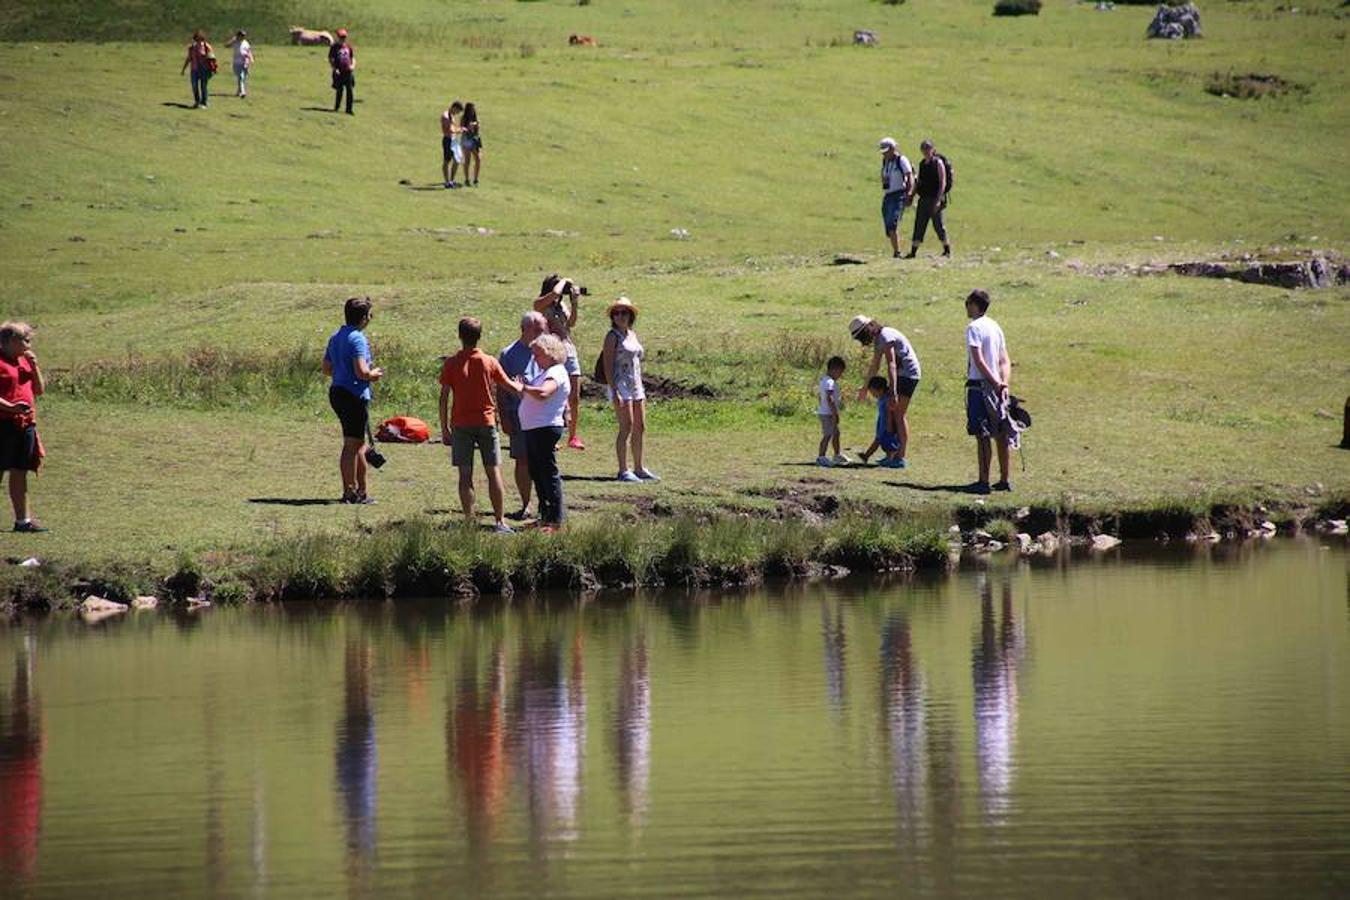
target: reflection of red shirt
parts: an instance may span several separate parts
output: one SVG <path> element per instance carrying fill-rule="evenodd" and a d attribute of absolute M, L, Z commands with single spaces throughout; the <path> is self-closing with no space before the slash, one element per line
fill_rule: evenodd
<path fill-rule="evenodd" d="M 0 876 L 5 874 L 23 879 L 32 877 L 36 869 L 41 807 L 42 782 L 41 769 L 42 740 L 40 736 L 32 736 L 7 759 L 4 754 L 0 754 Z"/>
<path fill-rule="evenodd" d="M 25 402 L 32 408 L 35 402 L 34 388 L 35 374 L 32 362 L 26 357 L 19 357 L 15 363 L 0 357 L 0 398 L 12 403 Z M 32 412 L 26 414 L 6 413 L 7 417 L 31 421 Z"/>

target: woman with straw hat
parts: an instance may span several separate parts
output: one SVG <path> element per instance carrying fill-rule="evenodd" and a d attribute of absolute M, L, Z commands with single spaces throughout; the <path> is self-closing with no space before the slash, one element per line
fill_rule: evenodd
<path fill-rule="evenodd" d="M 605 339 L 601 360 L 605 382 L 608 386 L 608 395 L 615 409 L 619 427 L 615 445 L 619 468 L 618 480 L 625 482 L 660 481 L 643 463 L 645 427 L 645 393 L 641 372 L 644 349 L 634 329 L 638 308 L 626 297 L 619 297 L 607 310 L 612 326 Z M 631 447 L 634 468 L 629 469 L 627 455 Z"/>

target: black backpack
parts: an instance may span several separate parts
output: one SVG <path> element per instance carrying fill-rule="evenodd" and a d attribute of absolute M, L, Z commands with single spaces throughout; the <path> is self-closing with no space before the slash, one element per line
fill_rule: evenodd
<path fill-rule="evenodd" d="M 951 193 L 954 181 L 954 174 L 952 164 L 944 154 L 935 154 L 942 164 L 945 171 L 946 181 L 944 196 Z"/>

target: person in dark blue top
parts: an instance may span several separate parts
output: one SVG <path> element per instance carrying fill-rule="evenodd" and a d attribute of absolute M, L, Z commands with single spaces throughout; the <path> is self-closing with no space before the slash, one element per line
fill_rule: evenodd
<path fill-rule="evenodd" d="M 877 464 L 887 468 L 906 468 L 906 461 L 900 455 L 900 442 L 897 434 L 891 430 L 891 418 L 889 414 L 889 384 L 886 378 L 879 376 L 873 376 L 868 380 L 867 389 L 870 395 L 877 401 L 878 409 L 875 438 L 866 451 L 861 454 L 862 461 L 867 462 L 872 454 L 880 447 L 887 456 Z"/>
<path fill-rule="evenodd" d="M 324 374 L 331 377 L 329 393 L 330 404 L 339 419 L 343 437 L 339 466 L 343 486 L 342 503 L 373 504 L 366 491 L 366 463 L 362 451 L 368 429 L 371 384 L 382 377 L 383 370 L 374 366 L 369 343 L 363 332 L 371 320 L 371 299 L 352 297 L 345 302 L 345 323 L 329 339 L 322 364 Z"/>

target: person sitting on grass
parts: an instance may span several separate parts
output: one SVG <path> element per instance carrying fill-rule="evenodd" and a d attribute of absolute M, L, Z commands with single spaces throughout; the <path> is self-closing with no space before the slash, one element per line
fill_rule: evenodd
<path fill-rule="evenodd" d="M 48 530 L 31 518 L 27 490 L 27 473 L 39 471 L 44 452 L 35 425 L 35 399 L 45 392 L 44 380 L 32 347 L 33 328 L 22 322 L 5 322 L 0 328 L 0 471 L 9 475 L 9 492 L 15 517 L 14 532 L 39 533 Z"/>
<path fill-rule="evenodd" d="M 902 332 L 860 314 L 850 322 L 850 333 L 859 343 L 873 346 L 873 357 L 865 377 L 869 379 L 878 374 L 884 360 L 885 368 L 882 374 L 890 386 L 889 409 L 890 423 L 887 430 L 893 432 L 900 442 L 899 455 L 903 466 L 907 457 L 909 430 L 907 411 L 922 376 L 917 352 Z M 866 386 L 858 392 L 858 400 L 863 399 Z"/>
<path fill-rule="evenodd" d="M 462 351 L 444 360 L 440 379 L 439 415 L 443 444 L 450 446 L 452 464 L 459 472 L 459 494 L 466 523 L 472 526 L 475 521 L 475 495 L 473 481 L 474 448 L 482 455 L 494 517 L 494 531 L 499 534 L 510 534 L 514 531 L 504 522 L 504 494 L 499 464 L 500 450 L 496 419 L 494 385 L 517 393 L 522 386 L 508 377 L 497 360 L 478 349 L 482 328 L 480 320 L 465 316 L 457 324 Z M 447 424 L 447 405 L 453 392 L 453 404 Z"/>
<path fill-rule="evenodd" d="M 367 493 L 367 469 L 363 449 L 369 430 L 369 404 L 371 397 L 371 384 L 383 377 L 383 370 L 372 366 L 372 356 L 368 340 L 363 332 L 372 319 L 370 297 L 347 299 L 344 308 L 345 323 L 330 337 L 322 364 L 323 373 L 331 378 L 329 393 L 330 404 L 340 423 L 343 439 L 339 468 L 343 486 L 342 503 L 366 505 L 374 503 Z"/>
<path fill-rule="evenodd" d="M 500 386 L 497 390 L 497 402 L 502 430 L 510 437 L 509 456 L 514 462 L 514 478 L 521 500 L 521 507 L 517 512 L 505 514 L 507 519 L 523 520 L 531 517 L 531 479 L 528 466 L 526 442 L 519 421 L 519 395 Z M 546 330 L 547 323 L 542 314 L 532 311 L 523 315 L 520 322 L 520 337 L 501 351 L 497 360 L 508 377 L 527 384 L 538 374 L 530 344 Z"/>
<path fill-rule="evenodd" d="M 644 466 L 644 441 L 646 424 L 645 387 L 642 379 L 641 364 L 645 352 L 634 328 L 638 312 L 637 308 L 627 297 L 621 297 L 607 308 L 612 327 L 605 339 L 602 352 L 602 364 L 607 386 L 607 393 L 615 408 L 618 425 L 615 447 L 619 471 L 616 479 L 622 482 L 659 481 L 659 477 Z M 633 468 L 628 468 L 627 451 L 631 445 Z"/>
<path fill-rule="evenodd" d="M 817 413 L 821 427 L 821 435 L 816 462 L 818 466 L 829 467 L 840 465 L 847 465 L 852 462 L 841 452 L 840 415 L 842 404 L 842 392 L 838 382 L 846 369 L 846 362 L 842 357 L 834 356 L 827 361 L 826 374 L 821 377 L 818 387 L 819 403 Z M 833 445 L 834 456 L 830 459 L 826 454 L 830 444 Z"/>
<path fill-rule="evenodd" d="M 860 456 L 863 462 L 867 462 L 879 448 L 885 452 L 885 458 L 878 463 L 879 467 L 892 468 L 903 468 L 907 465 L 900 452 L 900 442 L 898 437 L 890 428 L 891 418 L 889 414 L 889 386 L 886 379 L 880 376 L 871 376 L 866 387 L 868 392 L 878 404 L 878 410 L 874 440 Z"/>
<path fill-rule="evenodd" d="M 528 464 L 538 501 L 539 520 L 542 530 L 552 532 L 562 525 L 565 516 L 561 477 L 556 458 L 557 445 L 563 435 L 564 417 L 572 381 L 564 365 L 568 352 L 562 340 L 554 334 L 543 334 L 532 342 L 531 347 L 538 372 L 523 388 L 519 412 L 520 425 L 526 440 Z"/>

